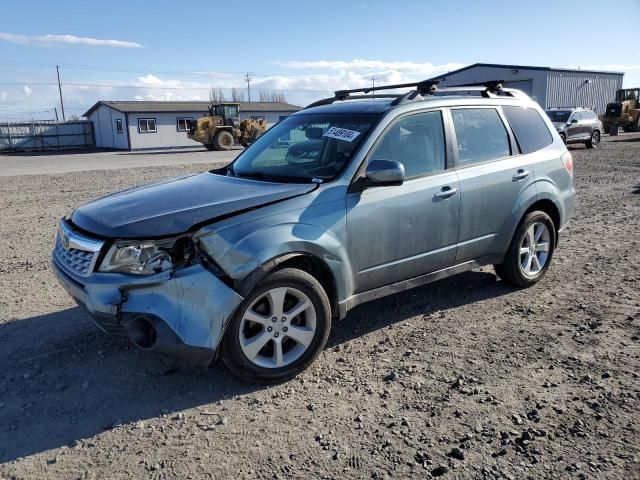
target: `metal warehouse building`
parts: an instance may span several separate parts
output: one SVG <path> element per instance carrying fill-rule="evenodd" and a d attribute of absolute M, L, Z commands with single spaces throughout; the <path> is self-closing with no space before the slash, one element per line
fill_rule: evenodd
<path fill-rule="evenodd" d="M 477 63 L 434 78 L 433 80 L 440 80 L 439 87 L 475 84 L 490 81 L 501 81 L 504 87 L 515 88 L 522 90 L 530 96 L 544 108 L 561 107 L 584 107 L 593 109 L 599 115 L 605 112 L 606 104 L 614 100 L 616 90 L 622 88 L 623 77 L 624 73 L 582 70 L 562 69 L 546 67 Z"/>
<path fill-rule="evenodd" d="M 202 101 L 99 101 L 84 114 L 93 124 L 96 147 L 127 150 L 202 146 L 201 144 L 186 137 L 190 121 L 207 114 L 210 102 Z M 286 103 L 272 102 L 240 102 L 240 119 L 265 119 L 268 125 L 276 123 L 285 117 L 301 109 L 300 107 Z"/>

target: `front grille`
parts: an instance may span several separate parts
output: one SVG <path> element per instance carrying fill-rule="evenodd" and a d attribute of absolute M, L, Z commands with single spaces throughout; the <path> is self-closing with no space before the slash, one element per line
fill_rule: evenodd
<path fill-rule="evenodd" d="M 60 224 L 56 238 L 53 256 L 57 263 L 69 271 L 83 277 L 87 277 L 92 273 L 99 255 L 102 246 L 102 242 L 98 240 L 92 239 L 71 230 L 67 223 L 63 220 Z"/>
<path fill-rule="evenodd" d="M 59 262 L 61 264 L 72 271 L 82 276 L 88 276 L 91 272 L 90 268 L 94 262 L 94 258 L 98 255 L 98 252 L 93 252 L 85 251 L 73 248 L 65 249 L 60 238 L 60 234 L 56 238 L 55 252 L 56 258 Z"/>

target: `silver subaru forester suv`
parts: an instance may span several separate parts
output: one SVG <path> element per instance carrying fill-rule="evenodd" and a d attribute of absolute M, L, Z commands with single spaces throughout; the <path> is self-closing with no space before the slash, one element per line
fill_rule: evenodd
<path fill-rule="evenodd" d="M 431 82 L 335 92 L 336 96 L 317 102 L 275 125 L 224 169 L 170 179 L 110 195 L 81 206 L 60 222 L 51 264 L 61 283 L 104 331 L 132 342 L 140 348 L 207 366 L 220 354 L 233 373 L 252 381 L 273 382 L 291 378 L 309 366 L 324 348 L 332 321 L 343 319 L 353 306 L 491 263 L 502 281 L 523 288 L 539 282 L 549 267 L 561 231 L 570 218 L 574 201 L 572 157 L 549 120 L 537 104 L 520 92 L 495 85 L 439 89 Z M 411 88 L 407 93 L 383 93 L 400 89 Z"/>

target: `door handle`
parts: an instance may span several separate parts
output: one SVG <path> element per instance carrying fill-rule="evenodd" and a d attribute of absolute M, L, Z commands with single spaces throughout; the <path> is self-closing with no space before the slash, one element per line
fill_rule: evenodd
<path fill-rule="evenodd" d="M 517 181 L 521 180 L 525 178 L 529 175 L 530 172 L 522 169 L 519 169 L 513 177 L 513 181 Z"/>
<path fill-rule="evenodd" d="M 435 195 L 436 198 L 444 199 L 448 198 L 457 193 L 458 189 L 445 186 L 438 192 Z"/>

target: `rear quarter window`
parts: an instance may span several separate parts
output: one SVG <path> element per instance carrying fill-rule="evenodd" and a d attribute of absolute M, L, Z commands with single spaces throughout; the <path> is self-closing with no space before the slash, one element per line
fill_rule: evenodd
<path fill-rule="evenodd" d="M 527 154 L 540 150 L 553 143 L 553 138 L 546 124 L 538 112 L 533 108 L 526 108 L 515 106 L 503 106 L 502 109 L 516 137 L 522 153 Z"/>

